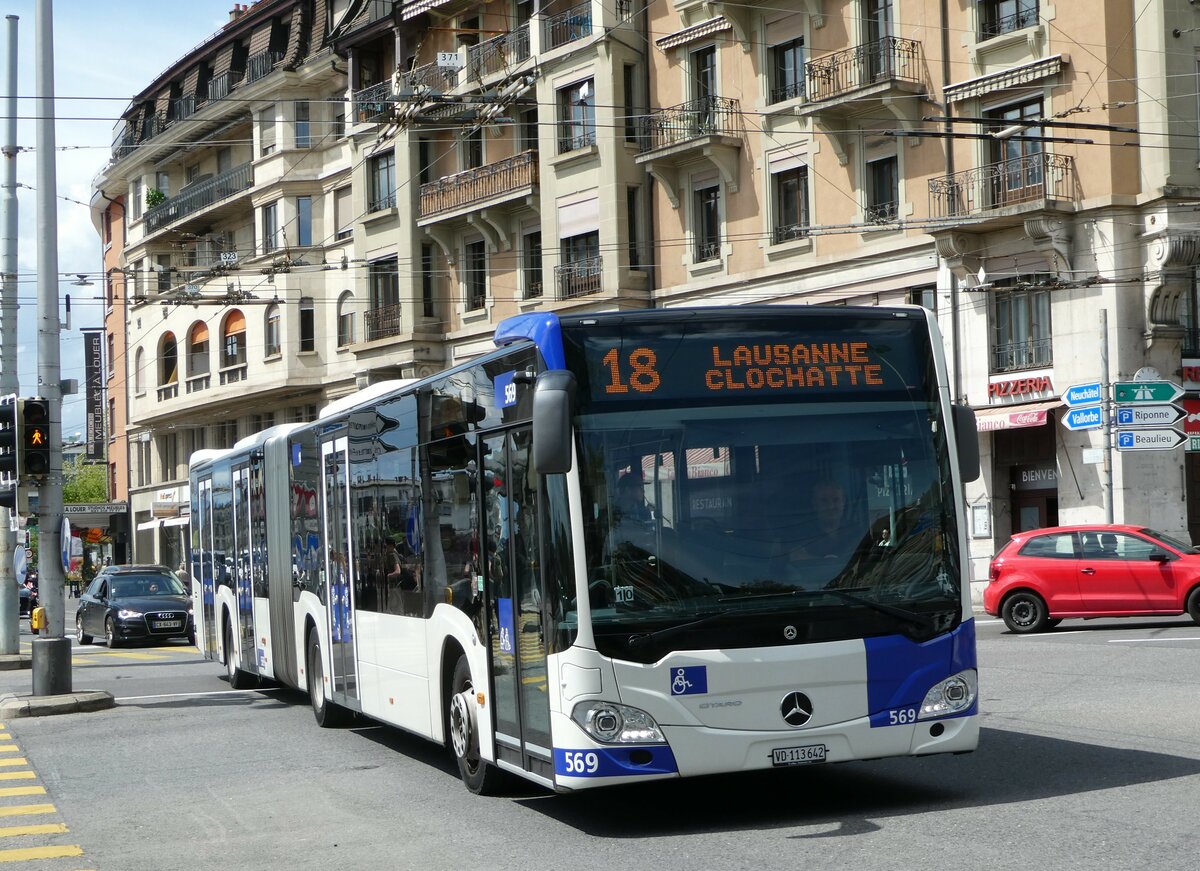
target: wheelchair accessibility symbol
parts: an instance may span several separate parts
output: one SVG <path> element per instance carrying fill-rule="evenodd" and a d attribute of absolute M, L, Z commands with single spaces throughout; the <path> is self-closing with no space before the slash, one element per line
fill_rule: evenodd
<path fill-rule="evenodd" d="M 672 677 L 670 689 L 671 695 L 675 696 L 707 693 L 707 675 L 706 666 L 693 666 L 689 667 L 676 667 L 671 670 Z"/>

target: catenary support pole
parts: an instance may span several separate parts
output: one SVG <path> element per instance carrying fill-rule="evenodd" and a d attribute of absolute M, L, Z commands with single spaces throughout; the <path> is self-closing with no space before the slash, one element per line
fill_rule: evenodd
<path fill-rule="evenodd" d="M 36 135 L 38 306 L 38 393 L 49 401 L 50 461 L 45 482 L 39 485 L 39 596 L 46 609 L 47 631 L 32 644 L 33 694 L 37 696 L 62 694 L 71 692 L 71 640 L 63 637 L 65 610 L 63 547 L 60 525 L 63 517 L 62 444 L 62 394 L 60 372 L 59 274 L 57 240 L 56 164 L 52 0 L 37 0 L 35 23 L 36 59 Z"/>
<path fill-rule="evenodd" d="M 7 15 L 6 20 L 6 52 L 5 57 L 3 141 L 0 150 L 3 155 L 3 166 L 0 170 L 0 227 L 3 237 L 0 255 L 0 395 L 19 393 L 19 381 L 16 367 L 18 334 L 17 325 L 18 314 L 17 253 L 18 202 L 16 193 L 17 79 L 17 15 Z M 19 610 L 18 579 L 15 573 L 13 559 L 17 536 L 11 529 L 10 509 L 0 507 L 0 654 L 14 655 L 19 653 Z"/>
<path fill-rule="evenodd" d="M 1103 308 L 1099 311 L 1100 327 L 1100 347 L 1102 399 L 1101 397 L 1102 423 L 1101 431 L 1103 442 L 1103 479 L 1102 486 L 1105 504 L 1105 517 L 1108 524 L 1114 523 L 1114 505 L 1115 497 L 1113 480 L 1112 433 L 1112 410 L 1110 399 L 1112 389 L 1109 370 L 1109 343 L 1107 310 Z"/>

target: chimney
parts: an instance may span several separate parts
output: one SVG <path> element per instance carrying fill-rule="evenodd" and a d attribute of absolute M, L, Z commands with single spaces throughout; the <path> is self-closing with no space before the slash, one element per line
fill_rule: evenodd
<path fill-rule="evenodd" d="M 246 12 L 247 8 L 245 5 L 236 2 L 229 14 L 229 23 L 232 23 L 236 21 Z"/>

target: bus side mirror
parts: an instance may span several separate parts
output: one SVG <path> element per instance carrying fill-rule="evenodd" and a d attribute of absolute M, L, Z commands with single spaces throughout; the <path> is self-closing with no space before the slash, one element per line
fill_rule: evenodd
<path fill-rule="evenodd" d="M 543 475 L 569 472 L 572 467 L 572 452 L 571 425 L 576 382 L 573 374 L 565 370 L 549 370 L 540 374 L 535 384 L 533 402 L 533 464 L 536 472 Z"/>
<path fill-rule="evenodd" d="M 955 404 L 953 408 L 953 418 L 957 448 L 957 457 L 964 483 L 977 480 L 980 475 L 980 458 L 977 426 L 974 411 L 968 406 Z"/>

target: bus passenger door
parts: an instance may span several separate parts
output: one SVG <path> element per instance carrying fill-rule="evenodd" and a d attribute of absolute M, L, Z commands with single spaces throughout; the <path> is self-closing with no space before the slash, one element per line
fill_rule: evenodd
<path fill-rule="evenodd" d="M 193 605 L 194 618 L 200 621 L 196 628 L 197 639 L 202 642 L 202 651 L 207 658 L 214 658 L 218 649 L 216 634 L 215 602 L 216 577 L 220 567 L 214 562 L 215 548 L 213 537 L 212 478 L 206 478 L 198 482 L 198 505 L 200 515 L 198 525 L 199 543 L 198 554 L 193 555 L 193 577 L 200 587 L 200 602 Z"/>
<path fill-rule="evenodd" d="M 488 614 L 497 757 L 550 780 L 554 779 L 550 732 L 545 633 L 542 612 L 538 527 L 538 493 L 536 479 L 529 467 L 530 429 L 524 428 L 482 439 L 480 460 L 485 556 L 488 596 Z"/>
<path fill-rule="evenodd" d="M 332 683 L 332 700 L 339 705 L 361 711 L 356 673 L 356 651 L 354 621 L 355 605 L 352 572 L 355 565 L 350 524 L 350 497 L 348 475 L 348 440 L 344 435 L 322 445 L 324 480 L 323 492 L 325 533 L 326 612 L 330 643 L 328 672 Z"/>
<path fill-rule="evenodd" d="M 235 618 L 239 637 L 240 655 L 237 667 L 251 674 L 258 674 L 254 627 L 252 584 L 252 561 L 249 471 L 246 466 L 233 469 L 232 480 L 233 516 L 234 520 L 232 566 L 237 614 Z"/>

